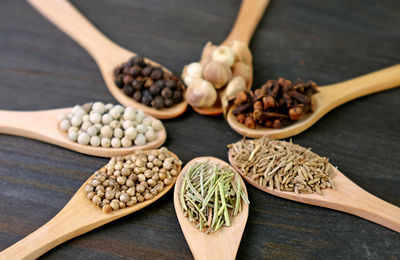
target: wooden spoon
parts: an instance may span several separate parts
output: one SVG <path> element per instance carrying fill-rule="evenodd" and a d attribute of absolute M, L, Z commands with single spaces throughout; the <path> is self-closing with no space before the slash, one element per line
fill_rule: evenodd
<path fill-rule="evenodd" d="M 167 119 L 176 117 L 184 113 L 187 107 L 187 102 L 184 100 L 180 103 L 169 108 L 165 108 L 161 110 L 157 110 L 151 107 L 142 104 L 123 94 L 122 90 L 117 87 L 114 82 L 113 69 L 137 54 L 120 47 L 105 36 L 99 31 L 74 7 L 67 0 L 28 0 L 28 2 L 40 12 L 44 16 L 77 42 L 91 54 L 100 69 L 106 84 L 112 95 L 122 104 L 126 106 L 130 106 L 144 111 L 145 113 L 161 119 Z M 144 60 L 154 66 L 160 66 L 167 73 L 172 74 L 168 69 L 149 59 Z"/>
<path fill-rule="evenodd" d="M 195 259 L 202 259 L 206 260 L 211 259 L 217 259 L 222 260 L 231 259 L 235 259 L 240 242 L 246 223 L 248 217 L 249 205 L 243 202 L 242 203 L 242 211 L 236 216 L 232 218 L 231 227 L 223 227 L 214 233 L 210 234 L 207 234 L 198 230 L 193 223 L 190 222 L 188 218 L 183 215 L 183 211 L 179 197 L 179 192 L 181 189 L 185 174 L 190 168 L 194 164 L 207 161 L 225 166 L 229 166 L 232 170 L 236 171 L 232 166 L 221 160 L 213 157 L 198 157 L 187 163 L 178 177 L 174 192 L 174 205 L 178 220 L 186 240 Z M 242 187 L 247 197 L 247 190 L 243 181 L 238 174 L 234 177 L 240 178 Z"/>
<path fill-rule="evenodd" d="M 96 147 L 88 145 L 82 145 L 72 141 L 68 137 L 67 133 L 61 130 L 59 127 L 58 117 L 71 112 L 73 108 L 62 108 L 64 109 L 59 109 L 36 111 L 12 111 L 0 110 L 0 133 L 1 133 L 26 137 L 38 140 L 56 145 L 78 152 L 95 156 L 104 157 L 110 157 L 129 154 L 136 150 L 145 150 L 157 148 L 163 144 L 166 138 L 166 132 L 164 126 L 161 130 L 157 132 L 158 136 L 155 141 L 149 142 L 142 146 L 138 146 L 134 145 L 130 147 L 122 148 L 110 148 Z M 154 120 L 157 119 L 150 117 Z"/>
<path fill-rule="evenodd" d="M 85 233 L 107 223 L 122 217 L 139 210 L 149 205 L 157 200 L 169 191 L 174 184 L 177 178 L 174 177 L 171 184 L 167 186 L 151 200 L 146 200 L 133 206 L 108 213 L 103 213 L 101 208 L 97 206 L 91 201 L 87 197 L 84 189 L 91 177 L 78 189 L 78 190 L 71 199 L 57 215 L 44 225 L 23 239 L 6 249 L 0 252 L 0 259 L 35 259 L 56 246 L 70 239 Z M 179 159 L 174 153 L 168 152 L 177 159 Z M 178 174 L 182 168 L 179 165 Z"/>
<path fill-rule="evenodd" d="M 277 129 L 257 127 L 256 129 L 251 129 L 242 124 L 237 121 L 237 117 L 232 114 L 234 107 L 229 110 L 227 118 L 229 124 L 234 130 L 242 135 L 254 138 L 259 138 L 263 136 L 266 136 L 277 139 L 285 138 L 296 135 L 309 128 L 323 116 L 338 106 L 356 98 L 377 92 L 400 86 L 400 64 L 374 72 L 349 80 L 343 82 L 322 87 L 319 88 L 319 92 L 313 96 L 314 112 L 307 114 L 299 121 L 281 129 Z"/>
<path fill-rule="evenodd" d="M 231 31 L 228 36 L 221 45 L 228 45 L 234 41 L 239 41 L 243 42 L 248 46 L 252 36 L 264 12 L 270 1 L 271 0 L 242 0 L 242 2 L 237 18 Z M 198 113 L 204 115 L 216 116 L 222 114 L 223 110 L 220 102 L 216 102 L 215 106 L 202 108 L 196 107 L 192 108 Z M 247 85 L 247 89 L 251 89 L 252 84 L 253 80 L 253 68 L 251 60 L 248 64 L 251 70 L 251 74 L 250 79 Z"/>
<path fill-rule="evenodd" d="M 262 186 L 253 181 L 242 172 L 238 167 L 233 164 L 232 152 L 229 149 L 229 160 L 232 165 L 242 176 L 246 181 L 255 187 L 263 191 L 276 196 L 291 200 L 297 201 L 302 203 L 314 205 L 333 209 L 355 215 L 386 227 L 400 233 L 400 208 L 395 206 L 380 199 L 369 193 L 354 183 L 332 165 L 329 165 L 334 172 L 334 180 L 336 184 L 336 189 L 322 189 L 322 195 L 316 193 L 310 194 L 300 194 L 298 195 L 294 192 L 281 191 Z"/>

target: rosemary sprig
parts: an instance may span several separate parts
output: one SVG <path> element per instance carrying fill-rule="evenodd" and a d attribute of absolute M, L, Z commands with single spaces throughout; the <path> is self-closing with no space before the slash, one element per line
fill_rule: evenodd
<path fill-rule="evenodd" d="M 185 216 L 189 216 L 189 221 L 195 222 L 198 229 L 207 233 L 211 233 L 215 232 L 224 225 L 231 226 L 231 217 L 237 215 L 241 210 L 242 198 L 245 203 L 249 204 L 249 201 L 242 188 L 240 180 L 235 177 L 235 172 L 227 167 L 222 167 L 217 164 L 206 161 L 207 162 L 198 163 L 194 165 L 186 172 L 180 193 L 180 200 Z"/>

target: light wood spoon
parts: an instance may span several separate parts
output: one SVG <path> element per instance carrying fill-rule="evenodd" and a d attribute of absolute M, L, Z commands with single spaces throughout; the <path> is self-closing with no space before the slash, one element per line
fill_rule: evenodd
<path fill-rule="evenodd" d="M 314 111 L 305 115 L 302 119 L 286 127 L 279 129 L 266 128 L 258 127 L 255 129 L 246 128 L 244 124 L 239 123 L 236 116 L 232 113 L 235 107 L 233 107 L 229 110 L 227 118 L 228 122 L 232 129 L 244 136 L 255 138 L 259 138 L 263 136 L 267 136 L 271 138 L 278 139 L 285 138 L 299 134 L 310 127 L 315 123 L 323 116 L 338 106 L 359 97 L 400 86 L 400 65 L 395 65 L 390 67 L 339 83 L 321 87 L 319 87 L 319 93 L 315 94 L 312 99 L 314 107 Z"/>
<path fill-rule="evenodd" d="M 336 189 L 322 189 L 322 195 L 316 193 L 310 194 L 300 194 L 298 195 L 294 192 L 279 191 L 279 190 L 261 186 L 241 172 L 240 167 L 234 166 L 231 150 L 229 150 L 229 160 L 232 165 L 242 176 L 248 183 L 261 190 L 270 194 L 287 199 L 317 206 L 329 208 L 358 216 L 386 227 L 400 233 L 400 208 L 395 206 L 380 199 L 369 193 L 354 183 L 330 163 L 329 165 L 334 172 L 334 180 L 336 184 Z"/>
<path fill-rule="evenodd" d="M 57 215 L 44 225 L 20 241 L 0 252 L 0 259 L 35 259 L 60 244 L 68 240 L 85 233 L 98 227 L 139 210 L 149 205 L 157 200 L 169 191 L 178 177 L 174 177 L 172 183 L 166 187 L 151 200 L 146 200 L 133 206 L 108 213 L 103 213 L 101 208 L 97 206 L 90 200 L 86 197 L 85 188 L 91 178 L 91 176 L 78 190 L 71 199 Z M 174 153 L 168 152 L 177 159 L 179 159 Z M 179 165 L 178 174 L 182 168 Z"/>
<path fill-rule="evenodd" d="M 207 234 L 198 230 L 194 224 L 190 222 L 188 218 L 183 215 L 183 211 L 179 197 L 179 192 L 181 189 L 185 174 L 194 164 L 208 161 L 212 163 L 216 163 L 222 166 L 229 166 L 233 171 L 237 172 L 232 166 L 225 162 L 214 157 L 198 157 L 186 164 L 178 177 L 176 185 L 174 189 L 174 205 L 178 220 L 186 240 L 195 259 L 202 259 L 206 260 L 211 259 L 217 259 L 222 260 L 235 259 L 248 217 L 249 205 L 242 201 L 242 211 L 236 216 L 232 218 L 231 227 L 223 227 L 214 233 L 210 234 Z M 239 178 L 242 184 L 242 188 L 247 196 L 247 190 L 245 185 L 239 174 L 236 174 L 235 178 Z"/>
<path fill-rule="evenodd" d="M 252 36 L 258 24 L 262 17 L 265 10 L 269 4 L 270 0 L 242 0 L 242 2 L 237 18 L 231 31 L 228 36 L 221 45 L 227 45 L 235 41 L 240 41 L 244 43 L 248 46 Z M 192 107 L 198 113 L 204 115 L 216 116 L 222 114 L 223 110 L 220 102 L 216 102 L 215 106 L 202 108 L 198 107 Z M 251 74 L 250 79 L 247 85 L 247 89 L 251 89 L 252 84 L 253 80 L 253 68 L 251 60 L 248 64 L 251 70 Z"/>
<path fill-rule="evenodd" d="M 28 0 L 28 2 L 40 12 L 44 16 L 88 51 L 88 52 L 95 60 L 102 74 L 106 84 L 112 95 L 122 104 L 126 106 L 130 106 L 144 111 L 145 113 L 161 119 L 167 119 L 176 117 L 184 113 L 187 107 L 187 102 L 184 100 L 180 103 L 169 108 L 165 108 L 161 110 L 157 110 L 151 107 L 142 104 L 123 94 L 122 90 L 117 87 L 114 82 L 113 70 L 117 66 L 127 61 L 132 57 L 138 55 L 119 46 L 106 37 L 97 29 L 72 5 L 66 0 Z M 160 66 L 166 72 L 172 74 L 168 69 L 153 61 L 145 59 L 146 62 L 156 66 Z"/>
<path fill-rule="evenodd" d="M 59 146 L 78 152 L 90 155 L 102 157 L 110 157 L 129 154 L 136 150 L 145 150 L 157 148 L 163 144 L 166 138 L 166 132 L 164 126 L 157 133 L 158 135 L 156 141 L 149 142 L 142 146 L 138 146 L 134 145 L 130 147 L 122 148 L 110 148 L 96 147 L 88 145 L 82 145 L 72 141 L 68 137 L 67 133 L 61 130 L 59 127 L 58 117 L 61 115 L 68 114 L 72 111 L 72 108 L 63 108 L 61 109 L 57 109 L 37 111 L 14 111 L 0 110 L 0 133 L 21 136 L 30 138 L 53 144 Z M 154 120 L 157 120 L 155 118 L 148 116 Z"/>

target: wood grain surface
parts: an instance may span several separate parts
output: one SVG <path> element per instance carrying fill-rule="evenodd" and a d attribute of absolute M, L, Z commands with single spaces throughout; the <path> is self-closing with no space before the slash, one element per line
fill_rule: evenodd
<path fill-rule="evenodd" d="M 267 80 L 282 76 L 295 81 L 299 77 L 325 85 L 341 81 L 400 63 L 400 2 L 387 0 L 350 1 L 284 0 L 272 0 L 250 44 L 254 57 L 254 86 L 259 86 Z M 0 9 L 0 109 L 33 110 L 67 107 L 92 101 L 116 102 L 109 93 L 93 60 L 84 50 L 42 17 L 24 1 L 3 0 Z M 247 185 L 251 202 L 248 221 L 238 253 L 237 259 L 400 259 L 400 235 L 386 228 L 348 214 L 302 204 L 274 197 Z M 156 1 L 102 0 L 72 0 L 73 4 L 110 38 L 120 45 L 160 63 L 179 75 L 183 65 L 199 58 L 202 48 L 207 41 L 220 42 L 226 37 L 236 16 L 240 1 L 236 0 L 203 1 L 187 0 Z M 358 99 L 333 110 L 308 130 L 293 138 L 293 142 L 312 148 L 314 152 L 331 158 L 331 162 L 353 181 L 369 192 L 395 205 L 400 206 L 400 89 L 394 89 Z M 27 235 L 48 221 L 65 205 L 87 177 L 108 161 L 104 159 L 83 155 L 45 143 L 19 137 L 0 135 L 0 250 L 4 249 Z M 192 259 L 191 254 L 178 224 L 173 205 L 173 193 L 170 193 L 144 210 L 132 214 L 63 244 L 44 255 L 41 259 Z M 201 116 L 189 110 L 182 117 L 164 122 L 168 135 L 165 145 L 185 162 L 199 156 L 214 156 L 227 160 L 227 145 L 241 138 L 221 117 L 213 118 Z"/>

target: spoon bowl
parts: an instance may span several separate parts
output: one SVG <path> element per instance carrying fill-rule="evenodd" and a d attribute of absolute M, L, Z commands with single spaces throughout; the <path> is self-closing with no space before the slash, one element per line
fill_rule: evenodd
<path fill-rule="evenodd" d="M 151 204 L 167 193 L 172 187 L 176 181 L 177 177 L 173 177 L 172 183 L 168 186 L 164 186 L 164 189 L 150 200 L 146 200 L 129 207 L 108 213 L 103 213 L 102 210 L 86 197 L 85 188 L 92 176 L 91 175 L 77 191 L 71 199 L 57 215 L 44 225 L 23 239 L 6 249 L 0 252 L 0 259 L 35 259 L 56 246 L 68 240 L 85 233 L 98 227 L 139 210 Z M 174 153 L 168 152 L 177 159 L 179 159 Z M 180 165 L 176 172 L 180 172 L 181 168 Z"/>
<path fill-rule="evenodd" d="M 234 163 L 231 150 L 229 150 L 229 162 L 248 183 L 261 190 L 267 193 L 283 198 L 303 203 L 332 209 L 352 214 L 376 223 L 391 229 L 397 232 L 400 232 L 400 208 L 384 201 L 378 198 L 364 190 L 349 179 L 335 167 L 330 164 L 329 166 L 334 173 L 334 180 L 337 187 L 334 189 L 322 189 L 322 195 L 316 193 L 308 194 L 297 194 L 294 192 L 281 191 L 267 187 L 262 186 L 253 181 L 242 172 Z"/>
<path fill-rule="evenodd" d="M 299 134 L 310 127 L 326 114 L 338 106 L 356 98 L 377 92 L 400 86 L 400 65 L 397 65 L 384 69 L 353 79 L 339 83 L 318 88 L 319 92 L 313 96 L 312 101 L 313 101 L 314 111 L 303 116 L 302 119 L 284 128 L 277 129 L 258 127 L 254 129 L 247 128 L 244 124 L 239 123 L 236 116 L 232 114 L 235 107 L 230 108 L 227 116 L 227 120 L 232 129 L 244 136 L 255 138 L 259 138 L 263 136 L 267 136 L 271 138 L 278 139 L 285 138 Z"/>
<path fill-rule="evenodd" d="M 102 157 L 110 157 L 129 154 L 136 150 L 146 150 L 160 147 L 166 141 L 166 131 L 163 125 L 161 130 L 157 132 L 158 135 L 156 140 L 146 143 L 145 145 L 139 146 L 134 145 L 130 147 L 120 148 L 112 148 L 96 147 L 88 145 L 82 145 L 72 141 L 68 137 L 67 133 L 61 130 L 59 127 L 58 117 L 71 112 L 73 108 L 63 108 L 61 109 L 57 109 L 37 111 L 12 111 L 0 110 L 0 133 L 21 136 L 30 138 L 53 144 L 59 146 L 78 152 L 85 154 Z M 156 121 L 156 119 L 150 116 L 149 117 Z"/>
<path fill-rule="evenodd" d="M 249 205 L 243 202 L 242 203 L 242 211 L 236 216 L 232 218 L 231 227 L 223 227 L 214 233 L 207 234 L 198 230 L 194 224 L 190 222 L 188 218 L 184 216 L 183 211 L 179 197 L 179 192 L 181 189 L 185 174 L 190 168 L 194 164 L 207 161 L 228 167 L 236 172 L 236 171 L 232 166 L 221 160 L 213 157 L 198 157 L 186 164 L 178 177 L 176 185 L 174 189 L 174 205 L 178 220 L 186 240 L 195 259 L 218 259 L 222 260 L 229 259 L 235 259 L 240 242 L 248 217 Z M 235 178 L 240 178 L 242 188 L 247 197 L 247 190 L 245 185 L 239 174 L 236 174 Z"/>
<path fill-rule="evenodd" d="M 31 5 L 45 17 L 52 22 L 89 52 L 96 62 L 101 72 L 107 87 L 111 93 L 119 102 L 125 106 L 130 106 L 142 110 L 147 114 L 160 119 L 167 119 L 176 117 L 184 113 L 187 108 L 187 103 L 185 100 L 169 108 L 158 110 L 135 101 L 132 97 L 127 96 L 115 85 L 113 73 L 114 68 L 127 61 L 132 57 L 138 55 L 119 46 L 106 37 L 97 29 L 73 6 L 66 0 L 27 0 Z M 149 59 L 144 59 L 146 63 L 160 67 L 167 73 L 172 74 L 167 68 Z"/>
<path fill-rule="evenodd" d="M 242 0 L 242 2 L 237 18 L 231 31 L 228 36 L 221 45 L 228 45 L 234 41 L 240 41 L 244 43 L 248 46 L 251 38 L 260 20 L 270 1 L 271 0 Z M 196 112 L 203 115 L 216 116 L 222 114 L 223 110 L 221 102 L 217 102 L 211 107 L 192 107 Z M 247 64 L 250 68 L 251 73 L 249 81 L 247 84 L 247 89 L 251 89 L 252 84 L 253 80 L 253 67 L 251 59 Z M 219 93 L 219 100 L 223 94 L 223 89 L 222 91 L 218 91 Z"/>

